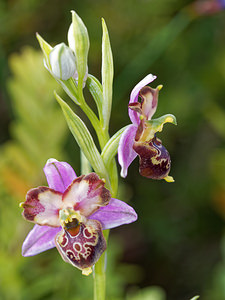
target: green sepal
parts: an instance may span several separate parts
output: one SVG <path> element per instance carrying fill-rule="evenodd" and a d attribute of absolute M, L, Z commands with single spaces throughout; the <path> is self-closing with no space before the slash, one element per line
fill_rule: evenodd
<path fill-rule="evenodd" d="M 102 121 L 102 115 L 103 97 L 103 91 L 101 83 L 99 82 L 97 78 L 92 75 L 88 74 L 88 79 L 87 77 L 86 85 L 90 92 L 96 104 L 98 111 L 100 121 Z"/>
<path fill-rule="evenodd" d="M 45 58 L 45 62 L 46 62 L 48 68 L 51 69 L 50 67 L 49 56 L 50 53 L 53 48 L 37 33 L 36 32 L 36 36 L 38 41 L 43 53 Z"/>
<path fill-rule="evenodd" d="M 196 300 L 200 298 L 200 296 L 198 295 L 194 297 L 189 300 Z"/>
<path fill-rule="evenodd" d="M 113 64 L 113 59 L 109 36 L 108 32 L 104 19 L 102 19 L 102 28 L 103 32 L 102 41 L 102 76 L 103 98 L 103 105 L 102 109 L 103 119 L 103 129 L 108 128 L 109 121 L 111 113 L 112 98 L 113 78 L 114 73 Z"/>
<path fill-rule="evenodd" d="M 118 147 L 121 136 L 125 130 L 126 130 L 129 125 L 126 126 L 122 128 L 117 132 L 113 135 L 104 147 L 101 154 L 103 160 L 105 165 L 107 168 L 109 167 L 112 160 L 117 153 L 118 149 Z"/>
<path fill-rule="evenodd" d="M 78 105 L 80 105 L 77 88 L 77 86 L 74 79 L 72 78 L 71 78 L 67 80 L 60 80 L 56 78 L 55 78 L 61 85 L 64 90 L 71 99 Z"/>
<path fill-rule="evenodd" d="M 74 137 L 83 153 L 84 154 L 94 170 L 100 177 L 105 179 L 107 184 L 109 185 L 109 182 L 107 172 L 101 156 L 99 152 L 89 131 L 84 123 L 72 110 L 56 92 L 54 92 L 56 99 L 60 105 L 61 107 L 67 122 L 69 128 Z"/>
<path fill-rule="evenodd" d="M 82 89 L 83 87 L 83 82 L 85 75 L 87 71 L 87 65 L 89 46 L 89 38 L 87 29 L 82 20 L 76 13 L 75 11 L 71 11 L 72 15 L 72 24 L 73 30 L 70 34 L 70 29 L 68 35 L 69 45 L 72 50 L 74 50 L 76 57 L 76 64 L 78 75 L 78 89 Z M 72 36 L 69 35 L 72 34 Z"/>
<path fill-rule="evenodd" d="M 177 125 L 176 119 L 174 115 L 170 114 L 166 114 L 166 115 L 159 117 L 160 118 L 145 121 L 146 128 L 144 130 L 142 135 L 141 136 L 140 140 L 148 141 L 152 139 L 154 136 L 156 132 L 161 132 L 165 123 L 171 123 L 175 125 Z"/>

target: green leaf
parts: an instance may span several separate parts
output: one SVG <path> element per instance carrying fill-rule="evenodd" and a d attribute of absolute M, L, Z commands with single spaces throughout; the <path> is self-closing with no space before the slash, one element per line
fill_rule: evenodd
<path fill-rule="evenodd" d="M 111 112 L 112 99 L 113 77 L 114 73 L 113 64 L 113 59 L 111 47 L 107 28 L 104 19 L 102 19 L 102 27 L 103 31 L 102 44 L 102 75 L 103 97 L 103 108 L 102 106 L 103 112 L 102 110 L 103 118 L 103 128 L 108 128 L 109 121 Z"/>
<path fill-rule="evenodd" d="M 122 128 L 112 136 L 103 149 L 101 155 L 106 167 L 108 168 L 109 167 L 112 160 L 117 153 L 118 149 L 118 147 L 121 136 L 125 130 L 126 130 L 129 125 L 126 126 Z"/>
<path fill-rule="evenodd" d="M 79 118 L 56 92 L 55 91 L 55 96 L 62 109 L 68 125 L 70 130 L 77 142 L 83 153 L 84 154 L 96 173 L 101 177 L 105 179 L 109 186 L 109 184 L 108 175 L 104 164 L 101 156 L 95 144 L 91 135 L 83 121 Z"/>
<path fill-rule="evenodd" d="M 70 48 L 75 52 L 76 58 L 76 64 L 78 75 L 78 89 L 82 89 L 83 87 L 83 80 L 87 71 L 87 63 L 89 47 L 89 38 L 87 29 L 82 20 L 75 12 L 76 11 L 71 11 L 72 13 L 72 23 L 70 28 L 68 32 L 68 40 Z"/>
<path fill-rule="evenodd" d="M 100 120 L 102 123 L 102 115 L 103 97 L 103 92 L 101 84 L 98 80 L 98 79 L 93 76 L 89 74 L 86 82 L 86 86 L 87 86 L 95 102 L 97 107 Z"/>

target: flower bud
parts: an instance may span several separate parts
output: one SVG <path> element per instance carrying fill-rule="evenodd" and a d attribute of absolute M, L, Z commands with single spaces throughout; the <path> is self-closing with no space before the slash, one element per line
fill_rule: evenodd
<path fill-rule="evenodd" d="M 133 148 L 136 153 L 138 153 L 140 162 L 139 163 L 139 171 L 141 175 L 148 178 L 157 179 L 166 179 L 170 171 L 171 166 L 171 162 L 169 153 L 166 149 L 162 144 L 160 139 L 159 139 L 155 137 L 153 139 L 147 142 L 145 142 L 135 141 Z"/>
<path fill-rule="evenodd" d="M 75 56 L 70 48 L 63 43 L 61 43 L 54 47 L 51 51 L 49 55 L 51 70 L 54 76 L 59 79 L 63 80 L 67 80 L 72 77 L 73 77 L 76 72 L 76 65 L 75 60 L 76 60 Z"/>

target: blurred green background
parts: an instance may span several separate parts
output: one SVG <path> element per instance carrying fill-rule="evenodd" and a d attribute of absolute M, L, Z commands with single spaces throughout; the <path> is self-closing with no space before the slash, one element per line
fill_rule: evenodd
<path fill-rule="evenodd" d="M 35 35 L 37 31 L 52 45 L 66 41 L 67 31 L 71 21 L 71 8 L 79 14 L 88 28 L 91 45 L 89 56 L 89 72 L 100 79 L 101 61 L 101 17 L 105 18 L 110 35 L 115 65 L 114 96 L 110 132 L 114 133 L 121 127 L 129 123 L 127 108 L 130 92 L 135 84 L 147 74 L 152 73 L 158 77 L 151 87 L 163 84 L 164 88 L 160 93 L 156 117 L 168 113 L 177 116 L 178 126 L 166 125 L 163 132 L 158 135 L 171 154 L 172 162 L 171 174 L 175 179 L 175 183 L 158 182 L 141 177 L 138 172 L 138 159 L 130 166 L 127 178 L 120 181 L 120 198 L 130 203 L 138 211 L 139 218 L 136 223 L 111 230 L 108 257 L 107 284 L 107 300 L 187 300 L 196 295 L 200 295 L 202 300 L 225 300 L 225 238 L 224 229 L 225 205 L 225 11 L 213 15 L 193 18 L 190 10 L 182 10 L 193 1 L 177 0 L 86 0 L 80 1 L 64 0 L 0 0 L 0 196 L 0 300 L 92 300 L 92 277 L 83 277 L 80 272 L 62 261 L 56 249 L 28 258 L 21 257 L 21 246 L 26 235 L 33 226 L 23 220 L 19 203 L 23 202 L 27 189 L 46 183 L 42 168 L 49 157 L 69 161 L 79 175 L 79 150 L 66 125 L 59 107 L 53 97 L 53 89 L 60 89 L 44 68 L 43 61 Z"/>

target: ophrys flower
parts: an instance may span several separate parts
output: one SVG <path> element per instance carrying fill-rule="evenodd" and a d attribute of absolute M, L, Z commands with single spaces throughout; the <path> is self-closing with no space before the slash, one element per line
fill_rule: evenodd
<path fill-rule="evenodd" d="M 23 256 L 32 256 L 56 246 L 63 259 L 81 270 L 86 275 L 90 274 L 91 268 L 97 261 L 106 248 L 106 242 L 102 230 L 111 228 L 136 221 L 137 216 L 134 210 L 128 205 L 120 200 L 111 198 L 109 190 L 104 187 L 105 182 L 94 173 L 77 177 L 71 166 L 65 162 L 60 162 L 54 159 L 49 159 L 45 165 L 44 170 L 49 186 L 50 187 L 40 187 L 32 189 L 27 193 L 26 200 L 21 206 L 24 208 L 23 215 L 26 220 L 36 223 L 24 242 L 22 252 Z"/>

